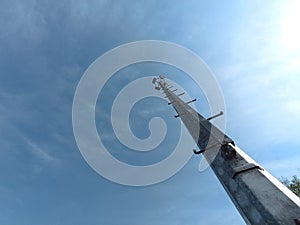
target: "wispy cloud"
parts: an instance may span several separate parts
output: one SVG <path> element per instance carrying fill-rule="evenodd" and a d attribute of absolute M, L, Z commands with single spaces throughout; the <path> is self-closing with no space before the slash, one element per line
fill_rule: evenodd
<path fill-rule="evenodd" d="M 61 160 L 55 157 L 50 154 L 36 143 L 29 139 L 30 138 L 23 137 L 24 142 L 27 144 L 28 148 L 32 154 L 34 156 L 38 159 L 48 164 L 53 165 L 61 162 Z"/>

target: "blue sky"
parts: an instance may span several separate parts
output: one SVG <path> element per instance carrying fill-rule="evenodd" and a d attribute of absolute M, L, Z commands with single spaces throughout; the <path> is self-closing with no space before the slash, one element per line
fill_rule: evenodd
<path fill-rule="evenodd" d="M 193 157 L 179 173 L 162 183 L 145 187 L 127 187 L 110 182 L 94 172 L 84 160 L 77 147 L 72 130 L 72 102 L 76 87 L 85 70 L 98 57 L 107 51 L 124 43 L 147 39 L 170 41 L 186 47 L 198 54 L 209 66 L 214 73 L 223 91 L 227 110 L 227 133 L 242 149 L 276 177 L 299 175 L 300 149 L 299 139 L 300 89 L 300 29 L 298 25 L 300 4 L 295 1 L 192 1 L 186 3 L 180 1 L 50 1 L 0 1 L 0 19 L 0 101 L 0 224 L 43 224 L 47 225 L 116 224 L 174 225 L 181 224 L 245 224 L 210 169 L 198 173 L 199 157 Z M 208 117 L 207 104 L 201 92 L 193 89 L 189 95 L 200 98 L 196 105 L 201 113 Z M 157 101 L 157 108 L 167 107 L 159 112 L 166 118 L 174 112 L 171 108 Z M 101 124 L 108 122 L 98 112 L 98 131 L 106 133 Z M 148 160 L 156 160 L 166 156 L 167 151 L 153 154 Z M 147 66 L 137 66 L 134 70 L 152 75 Z M 147 109 L 140 101 L 132 113 Z M 141 138 L 148 132 L 137 127 L 132 130 L 140 131 Z M 119 157 L 125 160 L 133 159 L 123 152 Z M 176 135 L 176 126 L 181 125 L 177 122 L 167 126 L 174 126 L 174 132 L 169 135 Z M 161 67 L 154 67 L 153 72 L 165 73 Z M 97 107 L 104 103 L 99 97 Z M 142 163 L 150 163 L 144 157 Z"/>

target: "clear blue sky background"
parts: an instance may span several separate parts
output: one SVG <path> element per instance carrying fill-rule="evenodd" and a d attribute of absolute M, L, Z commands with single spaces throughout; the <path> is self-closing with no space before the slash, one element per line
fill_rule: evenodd
<path fill-rule="evenodd" d="M 0 1 L 0 201 L 0 224 L 44 225 L 122 224 L 126 225 L 229 224 L 245 224 L 210 169 L 202 173 L 198 173 L 199 158 L 193 157 L 177 175 L 162 183 L 146 187 L 125 187 L 106 180 L 93 171 L 83 159 L 76 145 L 72 130 L 71 115 L 73 95 L 83 73 L 97 57 L 114 47 L 127 42 L 148 39 L 156 39 L 174 42 L 193 50 L 211 67 L 223 91 L 227 109 L 227 133 L 246 152 L 276 177 L 284 176 L 288 177 L 298 173 L 300 158 L 300 115 L 300 34 L 299 17 L 300 5 L 295 1 L 226 1 L 154 1 L 6 1 Z M 198 103 L 198 109 L 208 117 L 207 110 Z M 162 104 L 170 115 L 175 111 Z"/>

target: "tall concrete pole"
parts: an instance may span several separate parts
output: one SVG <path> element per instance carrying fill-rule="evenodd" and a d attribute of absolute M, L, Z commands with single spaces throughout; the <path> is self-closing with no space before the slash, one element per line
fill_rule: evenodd
<path fill-rule="evenodd" d="M 152 83 L 156 84 L 156 89 L 162 89 L 164 93 L 178 114 L 174 117 L 180 117 L 181 119 L 196 143 L 200 150 L 193 153 L 198 154 L 202 153 L 206 159 L 229 196 L 247 224 L 256 225 L 290 225 L 300 224 L 300 199 L 240 149 L 235 145 L 234 141 L 212 124 L 209 120 L 215 117 L 206 119 L 187 104 L 195 100 L 186 103 L 181 100 L 175 93 L 168 88 L 162 75 L 158 78 L 154 78 Z"/>

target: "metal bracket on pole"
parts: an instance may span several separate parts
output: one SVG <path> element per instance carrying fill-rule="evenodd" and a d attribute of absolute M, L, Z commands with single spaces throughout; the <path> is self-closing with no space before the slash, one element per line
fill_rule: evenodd
<path fill-rule="evenodd" d="M 171 90 L 169 91 L 174 92 L 178 90 L 179 89 L 174 89 L 176 90 Z"/>
<path fill-rule="evenodd" d="M 206 150 L 207 149 L 203 149 L 198 151 L 195 149 L 193 149 L 194 154 L 200 154 L 205 152 Z"/>
<path fill-rule="evenodd" d="M 196 101 L 196 99 L 194 99 L 192 100 L 185 103 L 188 104 Z"/>
<path fill-rule="evenodd" d="M 220 116 L 224 114 L 223 111 L 219 111 L 221 112 L 217 114 L 206 119 L 209 120 L 210 120 Z"/>
<path fill-rule="evenodd" d="M 182 93 L 181 93 L 177 95 L 178 97 L 185 94 L 184 92 Z"/>
<path fill-rule="evenodd" d="M 240 174 L 254 169 L 258 169 L 262 170 L 264 169 L 259 166 L 252 163 L 249 163 L 243 166 L 238 167 L 234 169 L 232 177 L 234 179 Z"/>
<path fill-rule="evenodd" d="M 200 154 L 205 152 L 205 151 L 210 149 L 216 146 L 221 145 L 221 143 L 216 143 L 214 144 L 209 146 L 203 149 L 198 151 L 194 149 L 193 150 L 194 154 Z"/>
<path fill-rule="evenodd" d="M 181 114 L 176 115 L 173 117 L 177 118 L 187 113 L 183 113 Z"/>

